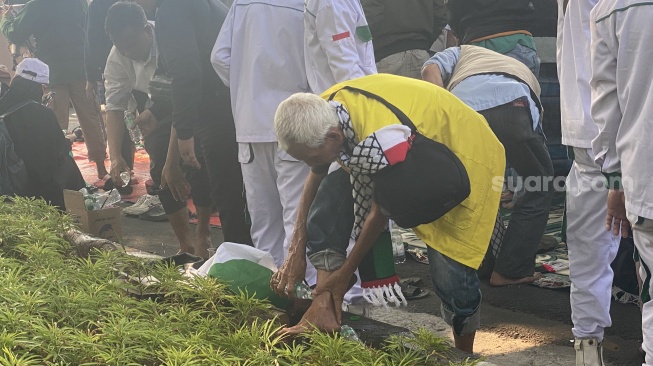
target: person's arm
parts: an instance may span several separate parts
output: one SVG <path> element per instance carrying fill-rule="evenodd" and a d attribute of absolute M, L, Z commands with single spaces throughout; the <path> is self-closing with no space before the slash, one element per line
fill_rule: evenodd
<path fill-rule="evenodd" d="M 31 1 L 26 4 L 22 11 L 13 19 L 5 14 L 0 22 L 0 29 L 10 43 L 21 45 L 26 44 L 26 43 L 35 30 L 35 27 L 38 22 L 39 2 Z"/>
<path fill-rule="evenodd" d="M 366 255 L 372 248 L 375 244 L 378 237 L 384 229 L 387 222 L 387 218 L 383 216 L 379 206 L 373 201 L 371 209 L 364 223 L 359 236 L 350 253 L 341 267 L 332 273 L 324 283 L 317 285 L 314 291 L 314 297 L 326 291 L 331 292 L 335 304 L 341 304 L 346 293 L 352 276 Z M 340 306 L 335 306 L 338 323 L 341 319 L 341 310 Z"/>
<path fill-rule="evenodd" d="M 432 57 L 426 61 L 422 69 L 422 79 L 444 88 L 447 86 L 460 56 L 461 49 L 457 47 L 453 47 L 437 53 Z"/>
<path fill-rule="evenodd" d="M 223 24 L 213 49 L 211 55 L 211 62 L 215 71 L 226 86 L 230 87 L 230 73 L 231 55 L 233 31 L 234 24 L 235 10 L 236 6 L 232 5 Z"/>
<path fill-rule="evenodd" d="M 199 122 L 198 112 L 203 95 L 203 74 L 201 58 L 194 24 L 195 20 L 191 15 L 194 7 L 198 6 L 198 2 L 189 3 L 178 1 L 165 2 L 157 11 L 156 30 L 156 39 L 160 55 L 163 59 L 168 76 L 172 78 L 173 118 L 173 123 L 179 140 L 190 140 L 193 136 L 193 130 Z"/>
<path fill-rule="evenodd" d="M 181 167 L 179 149 L 177 141 L 177 135 L 174 127 L 171 127 L 171 133 L 166 160 L 162 171 L 161 182 L 161 189 L 169 189 L 174 199 L 181 202 L 185 202 L 187 200 L 190 193 L 190 186 L 186 179 Z"/>
<path fill-rule="evenodd" d="M 272 276 L 271 283 L 271 289 L 281 296 L 289 296 L 294 297 L 294 285 L 304 280 L 306 268 L 306 249 L 307 235 L 306 228 L 309 210 L 314 200 L 321 182 L 327 174 L 327 170 L 323 171 L 319 171 L 311 170 L 305 181 L 303 190 L 297 210 L 296 219 L 293 231 L 288 254 L 281 268 Z M 288 292 L 284 291 L 288 288 Z"/>
<path fill-rule="evenodd" d="M 342 82 L 364 76 L 366 75 L 362 66 L 365 61 L 360 59 L 356 45 L 357 14 L 347 8 L 343 5 L 332 1 L 326 1 L 324 5 L 315 14 L 318 39 L 327 56 L 329 66 L 336 82 Z"/>
<path fill-rule="evenodd" d="M 616 148 L 616 138 L 623 117 L 619 103 L 617 87 L 617 60 L 615 55 L 612 51 L 616 45 L 610 45 L 614 40 L 604 36 L 593 20 L 591 26 L 592 37 L 591 44 L 591 56 L 592 76 L 590 81 L 591 93 L 591 115 L 599 130 L 598 136 L 593 140 L 592 147 L 596 162 L 602 167 L 602 171 L 608 180 L 609 191 L 607 204 L 606 229 L 613 231 L 614 235 L 618 235 L 620 231 L 623 236 L 628 236 L 629 223 L 626 216 L 624 196 L 620 182 L 621 172 L 620 161 Z M 610 23 L 609 19 L 604 21 Z"/>

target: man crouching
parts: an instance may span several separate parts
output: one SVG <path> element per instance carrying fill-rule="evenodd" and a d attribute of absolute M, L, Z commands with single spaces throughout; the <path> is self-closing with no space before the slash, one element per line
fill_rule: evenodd
<path fill-rule="evenodd" d="M 403 162 L 409 153 L 416 133 L 444 145 L 460 160 L 469 178 L 470 188 L 467 198 L 435 221 L 414 227 L 415 233 L 427 244 L 431 275 L 436 292 L 442 301 L 441 311 L 444 319 L 453 329 L 456 348 L 472 353 L 475 333 L 481 323 L 479 312 L 481 297 L 476 271 L 484 257 L 495 224 L 505 162 L 504 149 L 483 118 L 450 93 L 426 82 L 385 74 L 377 74 L 363 77 L 335 85 L 320 97 L 310 94 L 295 94 L 280 104 L 275 117 L 275 130 L 281 147 L 294 157 L 307 163 L 313 169 L 306 181 L 288 256 L 280 271 L 272 277 L 271 287 L 279 293 L 291 294 L 295 281 L 304 277 L 306 253 L 318 272 L 313 303 L 297 326 L 284 329 L 285 334 L 295 335 L 315 328 L 327 331 L 338 330 L 341 319 L 341 305 L 355 271 L 374 246 L 387 221 L 379 204 L 373 200 L 375 174 Z M 325 184 L 339 184 L 337 180 L 327 178 L 327 166 L 335 161 L 350 175 L 354 207 L 352 235 L 357 242 L 347 256 L 347 240 L 331 241 L 332 247 L 307 243 L 306 231 L 308 211 Z M 399 114 L 413 122 L 416 131 L 401 123 Z M 342 225 L 337 216 L 322 225 Z M 455 172 L 440 171 L 435 174 L 444 177 Z M 425 177 L 416 175 L 404 180 L 419 180 Z M 430 190 L 444 189 L 436 184 Z M 399 192 L 403 182 L 397 182 Z M 424 175 L 430 166 L 424 166 Z"/>

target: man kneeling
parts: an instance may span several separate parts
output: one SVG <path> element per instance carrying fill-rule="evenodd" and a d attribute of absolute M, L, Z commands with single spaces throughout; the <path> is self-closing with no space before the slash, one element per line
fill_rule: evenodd
<path fill-rule="evenodd" d="M 280 293 L 291 293 L 294 282 L 306 268 L 305 257 L 307 249 L 309 258 L 318 271 L 313 303 L 297 326 L 283 330 L 290 335 L 302 333 L 315 327 L 327 331 L 338 330 L 341 318 L 341 302 L 350 285 L 352 276 L 388 222 L 376 202 L 372 201 L 374 183 L 372 178 L 375 173 L 404 161 L 411 148 L 414 136 L 410 128 L 401 123 L 395 112 L 381 102 L 378 97 L 395 107 L 414 123 L 418 133 L 449 148 L 462 163 L 468 175 L 471 189 L 467 198 L 439 219 L 414 228 L 417 235 L 427 243 L 431 274 L 436 292 L 442 301 L 442 316 L 453 329 L 456 348 L 472 353 L 475 333 L 481 323 L 479 312 L 481 297 L 476 271 L 484 257 L 495 224 L 505 162 L 504 149 L 483 118 L 447 91 L 425 82 L 386 74 L 377 74 L 363 77 L 335 85 L 320 97 L 310 94 L 295 94 L 280 104 L 275 117 L 275 130 L 281 147 L 294 157 L 307 163 L 313 169 L 306 181 L 298 215 L 298 220 L 286 263 L 272 278 L 271 287 Z M 310 208 L 327 173 L 323 167 L 335 161 L 350 174 L 354 201 L 354 229 L 355 245 L 347 257 L 347 241 L 334 248 L 314 247 L 306 241 L 306 222 L 299 221 Z M 338 225 L 339 219 L 335 217 L 325 225 Z M 441 171 L 443 177 L 454 172 Z M 433 190 L 442 189 L 434 185 Z M 424 177 L 410 177 L 416 180 Z"/>

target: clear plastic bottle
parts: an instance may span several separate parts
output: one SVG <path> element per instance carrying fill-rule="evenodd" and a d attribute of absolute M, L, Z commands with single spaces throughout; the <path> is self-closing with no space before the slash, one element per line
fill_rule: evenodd
<path fill-rule="evenodd" d="M 122 187 L 124 187 L 128 185 L 130 181 L 131 177 L 130 178 L 130 173 L 126 171 L 124 171 L 120 173 L 120 177 L 122 182 Z"/>
<path fill-rule="evenodd" d="M 392 244 L 393 250 L 394 260 L 395 264 L 400 264 L 405 262 L 406 258 L 405 249 L 402 236 L 395 223 L 391 221 L 390 226 Z"/>
<path fill-rule="evenodd" d="M 95 202 L 95 208 L 96 210 L 110 207 L 119 202 L 120 202 L 121 198 L 120 193 L 115 189 L 113 189 L 108 192 L 102 194 L 98 196 Z"/>
<path fill-rule="evenodd" d="M 134 144 L 141 144 L 142 135 L 140 130 L 137 126 L 133 126 L 136 118 L 133 112 L 129 110 L 124 110 L 124 118 L 125 124 L 128 129 L 130 137 Z"/>
<path fill-rule="evenodd" d="M 340 329 L 340 335 L 345 339 L 358 342 L 362 342 L 361 341 L 358 335 L 354 329 L 347 325 L 343 325 Z"/>
<path fill-rule="evenodd" d="M 304 283 L 303 281 L 300 281 L 295 284 L 295 297 L 299 299 L 313 299 L 312 291 L 309 286 Z"/>

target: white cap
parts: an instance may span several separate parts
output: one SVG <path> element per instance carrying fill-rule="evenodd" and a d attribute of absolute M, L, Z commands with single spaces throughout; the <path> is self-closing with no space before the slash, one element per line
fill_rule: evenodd
<path fill-rule="evenodd" d="M 49 84 L 49 66 L 36 58 L 24 58 L 16 67 L 16 75 L 17 75 L 25 79 L 33 81 L 42 84 Z"/>

